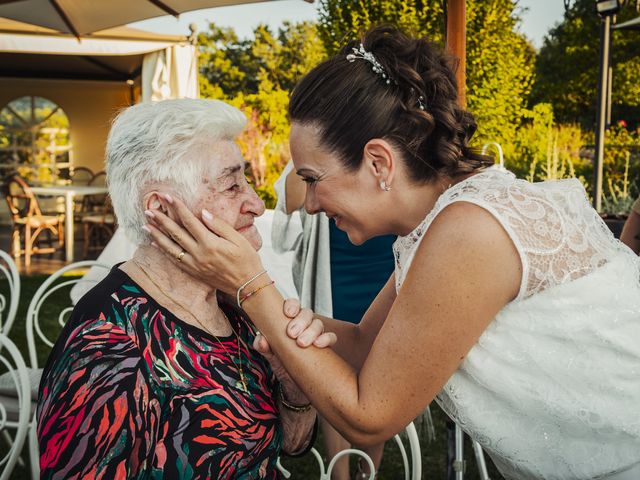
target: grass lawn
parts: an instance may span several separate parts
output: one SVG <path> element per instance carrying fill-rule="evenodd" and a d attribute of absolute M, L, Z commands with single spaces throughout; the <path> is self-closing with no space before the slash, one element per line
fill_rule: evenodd
<path fill-rule="evenodd" d="M 446 450 L 447 436 L 445 424 L 446 416 L 435 403 L 431 406 L 436 430 L 436 441 L 429 443 L 421 439 L 423 479 L 446 479 Z M 41 283 L 45 280 L 46 276 L 23 276 L 21 287 L 21 302 L 15 322 L 10 333 L 12 339 L 27 358 L 27 350 L 25 318 L 28 303 Z M 69 305 L 68 289 L 64 288 L 52 296 L 41 311 L 41 318 L 46 320 L 42 325 L 44 332 L 51 332 L 52 338 L 59 331 L 58 316 L 61 310 Z M 395 442 L 387 442 L 378 478 L 382 480 L 400 479 L 404 478 L 402 458 Z M 318 464 L 314 456 L 310 454 L 302 458 L 282 458 L 282 465 L 292 473 L 292 479 L 318 479 L 320 473 Z M 479 478 L 471 445 L 467 438 L 465 445 L 465 458 L 467 462 L 467 472 L 464 479 L 474 480 Z M 17 466 L 11 479 L 29 479 L 28 470 Z M 485 454 L 491 479 L 498 480 L 502 477 Z M 39 365 L 43 366 L 48 354 L 48 349 L 44 346 L 38 350 Z M 7 295 L 6 281 L 0 281 L 0 293 Z M 320 435 L 316 443 L 316 448 L 322 453 L 322 443 Z M 65 281 L 71 277 L 64 277 Z"/>

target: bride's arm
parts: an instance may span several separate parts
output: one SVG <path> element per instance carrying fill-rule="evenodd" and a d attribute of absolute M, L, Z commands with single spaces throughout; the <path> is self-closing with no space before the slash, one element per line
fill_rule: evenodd
<path fill-rule="evenodd" d="M 332 348 L 356 370 L 360 369 L 370 350 L 372 345 L 382 326 L 396 297 L 395 288 L 395 277 L 393 273 L 365 313 L 360 323 L 356 324 L 313 314 L 315 318 L 322 320 L 326 332 L 336 333 L 337 340 Z M 310 324 L 311 317 L 302 315 L 288 322 L 287 331 L 289 336 L 298 340 L 298 344 L 305 347 L 311 345 L 314 331 L 309 331 L 300 335 Z M 294 317 L 295 307 L 287 316 Z M 285 312 L 288 306 L 286 303 Z"/>
<path fill-rule="evenodd" d="M 434 221 L 422 240 L 402 288 L 376 338 L 362 368 L 359 372 L 330 349 L 299 348 L 286 332 L 288 320 L 282 312 L 282 297 L 274 287 L 268 287 L 244 302 L 243 307 L 262 332 L 291 375 L 320 412 L 351 442 L 364 446 L 379 443 L 401 430 L 429 403 L 450 377 L 499 310 L 517 295 L 521 276 L 519 256 L 508 235 L 488 212 L 472 204 L 458 203 L 445 208 Z M 168 233 L 178 240 L 180 247 L 153 227 L 152 235 L 159 246 L 174 258 L 183 247 L 188 253 L 180 264 L 192 274 L 205 279 L 224 291 L 231 292 L 262 268 L 257 254 L 251 252 L 247 241 L 230 227 L 219 220 L 206 220 L 210 228 L 223 237 L 209 233 L 182 205 L 177 205 L 178 216 L 190 234 L 163 215 L 157 215 L 156 222 Z M 261 283 L 253 283 L 252 288 L 260 287 Z"/>

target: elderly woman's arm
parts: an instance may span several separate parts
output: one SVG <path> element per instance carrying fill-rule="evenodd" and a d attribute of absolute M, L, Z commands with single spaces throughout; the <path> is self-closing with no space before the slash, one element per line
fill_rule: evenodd
<path fill-rule="evenodd" d="M 254 348 L 269 361 L 273 372 L 279 382 L 275 393 L 283 431 L 283 450 L 286 454 L 295 456 L 306 452 L 313 444 L 315 437 L 316 411 L 310 404 L 308 399 L 299 387 L 294 382 L 276 355 L 273 354 L 266 339 L 261 335 L 257 335 L 253 344 Z M 331 346 L 335 341 L 334 337 L 327 339 L 327 334 L 315 328 L 316 325 L 311 325 L 305 331 L 312 341 L 320 339 L 327 346 Z"/>
<path fill-rule="evenodd" d="M 310 405 L 309 401 L 302 391 L 290 379 L 290 382 L 282 381 L 280 385 L 278 403 L 283 431 L 283 451 L 289 455 L 296 456 L 307 452 L 313 445 L 315 438 L 315 428 L 317 417 L 316 410 Z"/>

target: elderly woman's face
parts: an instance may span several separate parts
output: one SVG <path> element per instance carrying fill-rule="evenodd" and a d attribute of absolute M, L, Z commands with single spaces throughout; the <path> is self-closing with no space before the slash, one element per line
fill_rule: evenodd
<path fill-rule="evenodd" d="M 262 245 L 262 239 L 257 229 L 254 225 L 254 218 L 263 214 L 265 209 L 264 203 L 249 184 L 245 176 L 245 162 L 237 145 L 229 141 L 217 143 L 208 161 L 210 166 L 196 194 L 195 211 L 198 216 L 202 209 L 206 209 L 216 217 L 225 221 L 231 225 L 249 241 L 257 251 Z"/>

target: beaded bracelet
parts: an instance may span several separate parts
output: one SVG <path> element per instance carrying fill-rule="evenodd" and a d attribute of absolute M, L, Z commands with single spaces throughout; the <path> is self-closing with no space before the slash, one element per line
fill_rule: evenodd
<path fill-rule="evenodd" d="M 240 298 L 242 290 L 246 287 L 251 283 L 261 276 L 267 273 L 267 272 L 268 271 L 264 270 L 263 271 L 255 275 L 247 281 L 240 286 L 237 290 L 236 295 L 236 300 L 238 307 L 241 307 L 241 298 Z"/>
<path fill-rule="evenodd" d="M 269 283 L 265 284 L 250 292 L 241 298 L 239 302 L 239 306 L 241 306 L 243 302 L 255 294 L 259 293 L 261 290 L 269 286 L 274 284 L 276 282 L 272 279 Z"/>
<path fill-rule="evenodd" d="M 285 399 L 283 390 L 281 382 L 277 386 L 279 399 L 282 405 L 289 410 L 299 413 L 303 413 L 309 411 L 311 408 L 311 404 L 309 403 L 302 405 L 296 405 L 289 402 Z"/>

